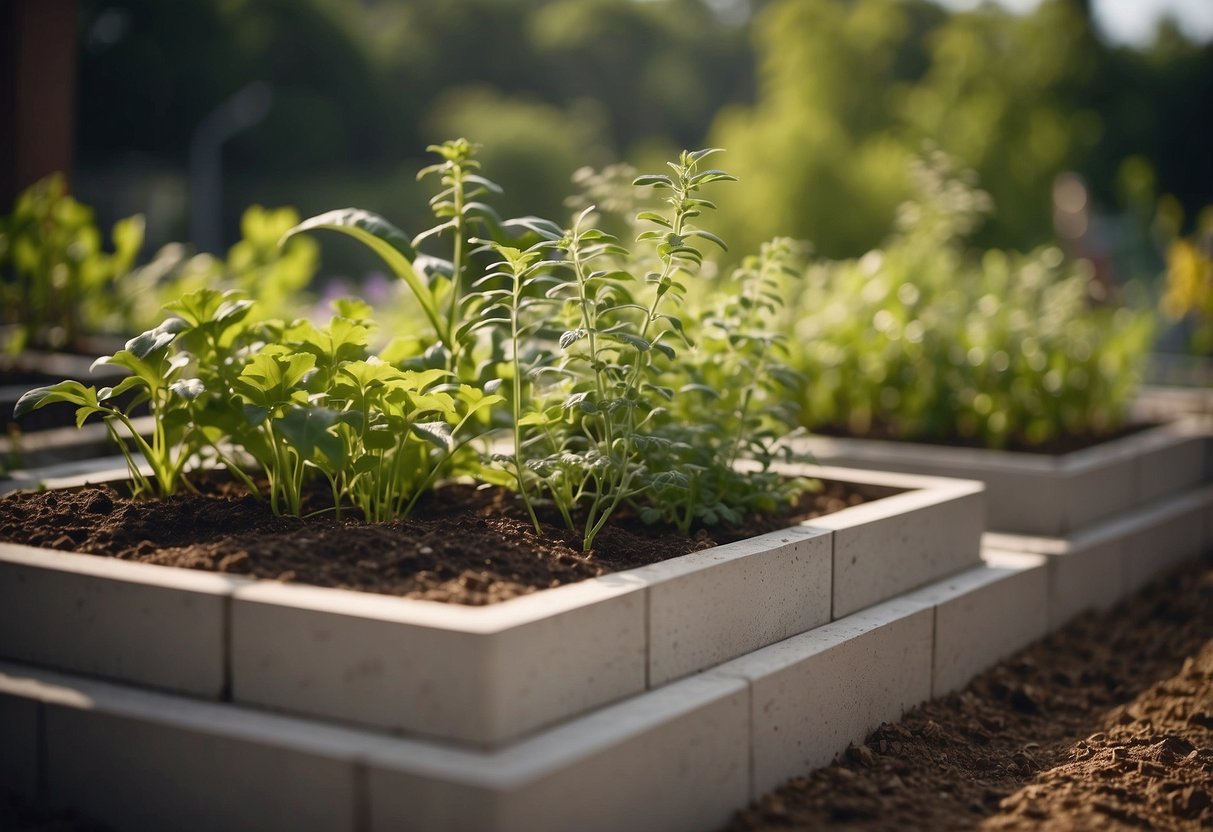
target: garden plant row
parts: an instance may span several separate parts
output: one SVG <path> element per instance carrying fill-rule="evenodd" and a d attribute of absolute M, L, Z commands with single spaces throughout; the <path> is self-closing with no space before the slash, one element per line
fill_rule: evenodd
<path fill-rule="evenodd" d="M 731 812 L 788 778 L 820 765 L 912 705 L 961 686 L 976 672 L 1041 636 L 1059 621 L 1049 591 L 1050 556 L 1000 552 L 986 547 L 982 564 L 711 667 L 490 749 L 474 749 L 345 726 L 343 720 L 302 719 L 234 703 L 220 703 L 21 664 L 6 663 L 0 671 L 0 719 L 12 741 L 0 757 L 0 771 L 9 787 L 57 808 L 76 808 L 126 829 L 154 828 L 170 816 L 188 828 L 253 828 L 285 819 L 299 829 L 561 829 L 709 829 L 724 822 Z M 1129 548 L 1133 559 L 1165 569 L 1178 542 L 1188 555 L 1213 546 L 1213 485 L 1186 493 L 1184 510 L 1168 519 L 1150 518 Z M 1120 567 L 1105 551 L 1103 570 Z"/>
<path fill-rule="evenodd" d="M 538 531 L 535 506 L 552 506 L 587 548 L 620 511 L 683 531 L 781 509 L 816 478 L 851 483 L 868 501 L 788 529 L 477 609 L 0 545 L 0 724 L 13 740 L 0 755 L 0 782 L 27 797 L 85 811 L 123 828 L 156 828 L 166 816 L 200 828 L 400 828 L 442 829 L 707 828 L 786 777 L 824 763 L 880 722 L 947 690 L 1081 610 L 1118 599 L 1156 571 L 1213 545 L 1208 427 L 1162 427 L 1056 462 L 977 463 L 968 480 L 801 465 L 790 435 L 805 382 L 782 359 L 816 373 L 772 322 L 794 269 L 792 245 L 778 240 L 701 294 L 701 241 L 724 248 L 696 219 L 712 207 L 699 190 L 729 175 L 700 165 L 713 151 L 682 154 L 667 174 L 636 177 L 636 185 L 664 196 L 663 208 L 632 213 L 633 248 L 605 230 L 609 219 L 587 207 L 567 229 L 532 216 L 503 222 L 484 201 L 497 187 L 479 174 L 469 143 L 439 145 L 437 226 L 411 239 L 376 216 L 352 208 L 312 218 L 291 231 L 338 230 L 372 247 L 407 286 L 419 313 L 412 328 L 376 348 L 370 307 L 342 300 L 328 325 L 267 317 L 249 295 L 201 287 L 168 304 L 168 319 L 97 363 L 129 373 L 108 388 L 68 381 L 28 393 L 19 412 L 68 401 L 81 422 L 97 416 L 123 452 L 124 469 L 90 479 L 127 479 L 147 499 L 190 489 L 193 469 L 221 466 L 280 513 L 303 514 L 310 482 L 332 494 L 325 511 L 373 521 L 404 517 L 437 482 L 460 476 L 510 488 Z M 1006 529 L 1068 538 L 985 537 L 986 492 L 1038 525 Z M 1039 369 L 1067 382 L 1093 375 L 1090 340 L 1066 346 L 1064 363 Z M 1042 431 L 1041 422 L 960 424 L 1002 438 Z M 1041 391 L 1012 384 L 997 412 L 1009 414 Z M 892 307 L 879 330 L 918 343 Z M 447 238 L 449 258 L 420 254 L 418 248 Z M 975 343 L 953 365 L 963 381 L 975 354 Z M 873 377 L 872 402 L 900 382 Z M 1062 424 L 1083 408 L 1062 396 Z M 152 429 L 135 422 L 135 406 L 148 407 Z M 893 286 L 904 308 L 921 299 Z"/>

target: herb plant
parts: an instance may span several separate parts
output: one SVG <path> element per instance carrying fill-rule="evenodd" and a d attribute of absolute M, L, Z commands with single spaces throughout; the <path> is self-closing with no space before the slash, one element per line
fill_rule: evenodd
<path fill-rule="evenodd" d="M 301 237 L 279 246 L 282 235 L 300 222 L 298 213 L 291 207 L 268 208 L 253 204 L 241 216 L 241 239 L 230 248 L 225 257 L 192 251 L 188 245 L 171 243 L 161 248 L 150 261 L 121 277 L 115 287 L 121 307 L 116 316 L 115 327 L 136 333 L 159 323 L 163 307 L 200 288 L 213 288 L 237 291 L 255 302 L 254 317 L 263 319 L 292 318 L 306 313 L 312 301 L 308 290 L 318 270 L 320 249 L 314 240 Z"/>
<path fill-rule="evenodd" d="M 473 144 L 459 140 L 432 147 L 442 160 L 421 173 L 438 178 L 434 227 L 411 238 L 376 215 L 351 208 L 314 217 L 287 230 L 284 241 L 318 228 L 351 235 L 376 251 L 409 287 L 424 320 L 421 333 L 398 333 L 377 356 L 372 350 L 371 309 L 359 301 L 339 301 L 328 324 L 263 317 L 264 306 L 244 292 L 201 287 L 164 306 L 169 317 L 104 361 L 126 367 L 133 374 L 110 391 L 69 382 L 29 392 L 18 412 L 64 400 L 76 405 L 80 422 L 95 414 L 130 433 L 124 446 L 137 493 L 170 494 L 188 484 L 186 466 L 222 464 L 257 494 L 260 471 L 273 511 L 302 515 L 309 483 L 325 483 L 335 512 L 352 509 L 368 522 L 403 517 L 442 479 L 462 476 L 512 487 L 538 532 L 542 510 L 552 509 L 591 548 L 607 522 L 626 507 L 648 522 L 667 521 L 687 533 L 696 524 L 740 523 L 749 513 L 776 511 L 805 485 L 770 472 L 780 441 L 791 429 L 785 393 L 792 376 L 782 364 L 781 337 L 768 326 L 778 307 L 777 278 L 787 270 L 788 244 L 778 241 L 743 263 L 725 293 L 708 302 L 688 303 L 689 287 L 712 285 L 700 275 L 705 243 L 723 250 L 726 244 L 699 222 L 715 206 L 702 195 L 704 187 L 734 178 L 705 164 L 715 149 L 682 153 L 667 173 L 638 176 L 632 188 L 657 195 L 660 210 L 642 210 L 625 224 L 639 231 L 629 244 L 598 226 L 594 206 L 584 206 L 566 227 L 532 216 L 501 222 L 485 200 L 498 189 L 478 172 Z M 146 443 L 130 429 L 129 413 L 113 404 L 114 396 L 129 390 L 148 403 L 157 428 Z M 450 258 L 418 252 L 443 240 Z M 135 456 L 142 456 L 153 476 L 142 475 Z"/>
<path fill-rule="evenodd" d="M 785 282 L 785 292 L 798 299 L 784 320 L 794 366 L 807 379 L 802 391 L 802 423 L 810 428 L 909 440 L 970 442 L 988 447 L 1035 446 L 1069 435 L 1092 435 L 1114 430 L 1122 423 L 1152 336 L 1151 317 L 1104 303 L 1093 293 L 1088 264 L 1067 261 L 1060 250 L 1049 246 L 1028 254 L 990 250 L 977 257 L 965 250 L 963 238 L 989 208 L 988 198 L 940 155 L 933 155 L 917 168 L 920 196 L 901 210 L 898 232 L 882 247 L 856 260 L 814 262 L 798 278 Z"/>
<path fill-rule="evenodd" d="M 113 254 L 103 251 L 101 231 L 96 227 L 91 209 L 68 195 L 64 177 L 57 174 L 35 184 L 18 196 L 11 214 L 0 219 L 0 322 L 14 326 L 13 334 L 5 339 L 5 350 L 15 354 L 26 348 L 58 349 L 78 346 L 81 335 L 97 332 L 113 323 L 111 284 L 131 269 L 143 241 L 144 221 L 140 215 L 118 221 L 112 230 Z"/>

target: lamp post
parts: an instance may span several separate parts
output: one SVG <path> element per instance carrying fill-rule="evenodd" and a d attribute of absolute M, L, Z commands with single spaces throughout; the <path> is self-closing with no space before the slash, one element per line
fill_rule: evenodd
<path fill-rule="evenodd" d="M 200 122 L 191 139 L 189 150 L 189 224 L 190 238 L 199 251 L 218 252 L 222 246 L 221 223 L 222 168 L 221 161 L 221 147 L 227 140 L 262 121 L 269 112 L 272 96 L 269 86 L 260 80 L 245 86 L 213 110 Z"/>

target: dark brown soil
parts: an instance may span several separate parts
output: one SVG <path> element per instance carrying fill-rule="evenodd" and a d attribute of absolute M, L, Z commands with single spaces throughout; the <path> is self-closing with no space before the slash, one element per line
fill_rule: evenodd
<path fill-rule="evenodd" d="M 820 493 L 808 493 L 788 517 L 755 519 L 741 530 L 702 530 L 689 537 L 623 519 L 600 532 L 593 552 L 582 553 L 579 536 L 550 523 L 539 536 L 505 491 L 451 485 L 418 506 L 408 520 L 377 524 L 321 516 L 305 519 L 273 515 L 267 504 L 228 482 L 202 483 L 205 493 L 178 496 L 166 500 L 130 501 L 110 486 L 90 486 L 72 491 L 17 494 L 0 499 L 0 540 L 150 563 L 207 570 L 440 601 L 480 605 L 661 560 L 779 528 L 882 495 L 828 482 Z"/>
<path fill-rule="evenodd" d="M 1166 578 L 1113 611 L 1087 615 L 976 679 L 967 689 L 912 710 L 898 724 L 884 725 L 832 766 L 792 780 L 736 816 L 730 832 L 795 829 L 900 830 L 1188 830 L 1213 828 L 1213 566 L 1206 562 Z"/>
<path fill-rule="evenodd" d="M 1047 455 L 1061 455 L 1082 450 L 1154 427 L 1153 424 L 1135 423 L 1110 431 L 1090 431 L 1065 435 L 1042 443 L 1029 443 L 1021 437 L 1012 437 L 1001 450 Z M 887 425 L 876 424 L 866 433 L 861 435 L 853 432 L 846 426 L 834 425 L 817 426 L 812 428 L 812 433 L 824 436 L 853 439 L 866 439 L 942 446 L 984 449 L 989 447 L 974 437 L 961 437 L 907 436 Z"/>

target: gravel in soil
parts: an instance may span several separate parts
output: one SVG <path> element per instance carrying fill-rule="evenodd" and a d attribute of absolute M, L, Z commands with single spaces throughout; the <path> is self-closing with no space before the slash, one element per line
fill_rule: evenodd
<path fill-rule="evenodd" d="M 0 499 L 0 540 L 137 561 L 472 605 L 482 605 L 708 548 L 723 542 L 780 528 L 883 495 L 875 490 L 862 491 L 839 483 L 825 483 L 820 491 L 807 493 L 789 516 L 753 520 L 738 530 L 700 530 L 689 537 L 622 518 L 599 533 L 594 551 L 582 553 L 578 535 L 550 523 L 539 536 L 507 491 L 459 486 L 444 487 L 431 499 L 420 502 L 408 520 L 379 523 L 335 519 L 327 514 L 305 519 L 272 515 L 267 504 L 229 482 L 199 481 L 202 492 L 160 500 L 131 501 L 109 485 L 88 486 L 77 490 L 15 494 Z"/>
<path fill-rule="evenodd" d="M 896 830 L 1188 830 L 1213 828 L 1213 566 L 1207 561 L 1167 577 L 1112 611 L 1088 614 L 978 677 L 966 689 L 911 710 L 897 724 L 885 724 L 827 768 L 793 779 L 736 815 L 729 832 L 799 829 Z"/>

